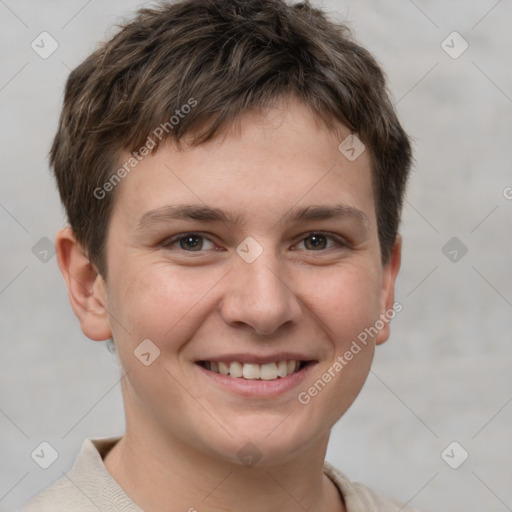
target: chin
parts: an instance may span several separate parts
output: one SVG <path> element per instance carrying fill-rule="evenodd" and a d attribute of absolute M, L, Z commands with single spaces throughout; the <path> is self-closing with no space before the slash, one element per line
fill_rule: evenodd
<path fill-rule="evenodd" d="M 213 440 L 210 432 L 203 441 L 205 445 L 209 445 L 209 451 L 215 456 L 223 459 L 230 463 L 252 467 L 256 465 L 260 468 L 284 464 L 303 454 L 316 443 L 323 443 L 323 439 L 328 439 L 329 430 L 312 430 L 312 425 L 307 423 L 293 423 L 293 413 L 286 419 L 286 415 L 278 417 L 274 414 L 267 417 L 260 417 L 256 425 L 253 417 L 247 421 L 238 421 L 236 426 L 227 427 L 230 436 L 224 433 L 217 434 Z M 291 424 L 286 423 L 291 420 Z"/>

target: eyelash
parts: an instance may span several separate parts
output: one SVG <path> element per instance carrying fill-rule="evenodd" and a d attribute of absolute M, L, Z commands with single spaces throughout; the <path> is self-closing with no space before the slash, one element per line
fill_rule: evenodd
<path fill-rule="evenodd" d="M 195 232 L 189 232 L 187 233 L 182 233 L 166 239 L 160 244 L 164 248 L 171 249 L 173 245 L 188 237 L 193 236 L 198 238 L 202 238 L 214 243 L 211 239 L 201 233 Z M 319 231 L 314 231 L 306 234 L 299 242 L 299 243 L 312 236 L 316 235 L 320 235 L 335 242 L 340 249 L 348 247 L 349 245 L 345 240 L 338 236 Z M 334 247 L 328 247 L 328 248 L 316 250 L 306 250 L 311 253 L 320 252 L 326 252 L 335 249 Z M 188 253 L 200 253 L 204 252 L 203 250 L 197 251 L 188 251 L 178 247 L 180 251 Z"/>

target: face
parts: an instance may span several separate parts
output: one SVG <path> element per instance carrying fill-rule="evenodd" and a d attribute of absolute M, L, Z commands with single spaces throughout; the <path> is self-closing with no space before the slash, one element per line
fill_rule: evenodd
<path fill-rule="evenodd" d="M 241 120 L 240 129 L 206 144 L 181 151 L 170 145 L 143 159 L 118 187 L 107 238 L 105 299 L 108 321 L 122 366 L 127 372 L 123 390 L 128 420 L 142 431 L 152 430 L 209 455 L 236 461 L 239 450 L 251 441 L 263 456 L 262 462 L 293 457 L 328 438 L 330 428 L 351 405 L 368 376 L 375 345 L 388 338 L 387 326 L 363 344 L 348 362 L 344 356 L 364 329 L 374 325 L 392 304 L 397 264 L 381 265 L 369 157 L 366 151 L 351 162 L 338 150 L 341 139 L 319 125 L 304 106 L 290 100 L 287 109 L 275 109 L 266 114 L 248 113 Z"/>

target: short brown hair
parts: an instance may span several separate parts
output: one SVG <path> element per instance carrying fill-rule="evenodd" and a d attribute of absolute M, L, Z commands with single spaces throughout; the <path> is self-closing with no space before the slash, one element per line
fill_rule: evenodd
<path fill-rule="evenodd" d="M 211 140 L 248 110 L 269 108 L 276 100 L 295 95 L 331 130 L 340 122 L 356 133 L 370 152 L 379 239 L 383 264 L 388 261 L 399 225 L 404 192 L 412 157 L 409 140 L 398 120 L 388 96 L 384 74 L 370 53 L 355 42 L 346 26 L 329 20 L 324 13 L 305 2 L 289 6 L 284 0 L 186 0 L 175 3 L 163 3 L 152 9 L 143 8 L 110 40 L 102 45 L 70 74 L 66 84 L 63 109 L 49 158 L 72 230 L 99 271 L 105 276 L 104 246 L 115 193 L 98 195 L 98 190 L 113 179 L 120 150 L 135 152 L 146 145 L 157 127 L 165 126 L 165 134 L 150 147 L 154 152 L 162 140 L 180 141 L 185 134 L 193 135 L 194 145 Z M 170 121 L 184 105 L 194 105 L 175 123 Z"/>

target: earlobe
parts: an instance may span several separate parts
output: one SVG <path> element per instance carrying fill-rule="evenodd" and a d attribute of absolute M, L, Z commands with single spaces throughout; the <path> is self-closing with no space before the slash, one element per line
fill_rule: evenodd
<path fill-rule="evenodd" d="M 70 227 L 65 227 L 58 232 L 55 240 L 58 264 L 67 286 L 69 298 L 72 308 L 79 320 L 82 330 L 87 337 L 96 341 L 104 341 L 112 336 L 107 309 L 107 297 L 105 283 L 102 277 L 90 261 L 81 245 L 76 239 Z"/>
<path fill-rule="evenodd" d="M 390 332 L 390 324 L 391 320 L 395 315 L 395 297 L 394 292 L 396 279 L 400 268 L 401 262 L 402 239 L 401 235 L 397 234 L 395 240 L 389 260 L 383 268 L 382 278 L 381 299 L 380 309 L 381 313 L 380 319 L 384 325 L 377 335 L 376 340 L 377 345 L 384 343 L 389 338 Z"/>

